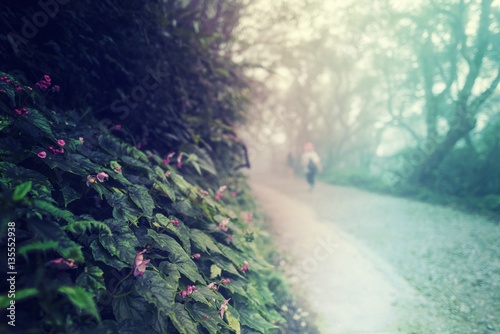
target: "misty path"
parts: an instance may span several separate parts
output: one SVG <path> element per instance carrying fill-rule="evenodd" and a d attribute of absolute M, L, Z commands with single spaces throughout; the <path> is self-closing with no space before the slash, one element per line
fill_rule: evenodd
<path fill-rule="evenodd" d="M 251 185 L 258 200 L 271 220 L 271 229 L 276 236 L 277 246 L 293 260 L 284 267 L 295 287 L 305 298 L 318 317 L 318 324 L 322 333 L 497 333 L 500 314 L 499 295 L 500 282 L 499 247 L 499 226 L 483 217 L 464 214 L 451 209 L 365 192 L 357 189 L 319 184 L 310 194 L 303 179 L 270 175 L 259 175 L 251 177 Z"/>

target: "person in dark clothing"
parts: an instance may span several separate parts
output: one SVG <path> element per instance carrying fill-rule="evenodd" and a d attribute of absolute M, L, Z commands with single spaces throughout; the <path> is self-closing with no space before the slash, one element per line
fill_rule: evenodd
<path fill-rule="evenodd" d="M 302 162 L 302 167 L 305 172 L 307 181 L 309 185 L 311 191 L 314 187 L 315 183 L 315 177 L 317 173 L 322 171 L 322 167 L 320 158 L 318 154 L 314 149 L 313 144 L 309 142 L 304 145 L 304 151 L 301 158 Z"/>

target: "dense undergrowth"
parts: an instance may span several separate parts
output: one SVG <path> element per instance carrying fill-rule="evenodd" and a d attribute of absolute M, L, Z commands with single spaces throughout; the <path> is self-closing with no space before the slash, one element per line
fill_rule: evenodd
<path fill-rule="evenodd" d="M 200 160 L 196 155 L 182 152 L 173 152 L 169 159 L 147 150 L 143 151 L 126 143 L 110 132 L 86 126 L 77 126 L 71 116 L 46 107 L 40 94 L 5 73 L 1 73 L 0 90 L 1 125 L 0 154 L 2 221 L 2 235 L 7 235 L 7 227 L 15 224 L 16 258 L 15 269 L 20 274 L 16 283 L 16 329 L 21 332 L 57 332 L 88 333 L 107 332 L 134 333 L 140 330 L 161 333 L 277 332 L 287 326 L 274 295 L 276 291 L 285 304 L 287 292 L 282 279 L 265 257 L 271 250 L 259 219 L 251 214 L 255 209 L 243 177 L 236 173 L 230 177 L 219 177 L 220 187 L 213 188 L 200 176 L 204 173 L 215 173 L 212 162 Z M 1 307 L 5 310 L 10 300 L 5 294 L 1 299 Z"/>
<path fill-rule="evenodd" d="M 235 128 L 245 120 L 245 83 L 227 50 L 232 28 L 237 22 L 241 1 L 131 1 L 105 0 L 97 3 L 90 1 L 56 2 L 48 9 L 33 0 L 0 6 L 1 27 L 0 62 L 0 185 L 2 258 L 14 263 L 10 269 L 2 259 L 2 272 L 16 270 L 15 297 L 7 293 L 12 286 L 2 281 L 1 310 L 15 301 L 15 328 L 5 321 L 0 324 L 0 330 L 21 333 L 273 333 L 313 332 L 310 327 L 292 319 L 296 305 L 273 261 L 275 253 L 239 168 L 249 165 L 245 145 L 237 136 Z M 28 37 L 26 24 L 38 24 Z M 15 240 L 15 248 L 10 246 L 9 231 Z"/>

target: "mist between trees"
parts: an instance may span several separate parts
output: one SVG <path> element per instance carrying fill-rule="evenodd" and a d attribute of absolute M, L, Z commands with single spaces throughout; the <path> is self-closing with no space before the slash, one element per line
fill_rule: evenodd
<path fill-rule="evenodd" d="M 255 139 L 254 157 L 273 157 L 272 168 L 283 168 L 288 151 L 298 157 L 306 141 L 314 142 L 325 166 L 324 179 L 336 183 L 355 184 L 407 194 L 438 193 L 463 197 L 475 197 L 489 209 L 500 210 L 500 166 L 498 162 L 500 131 L 499 95 L 500 69 L 500 5 L 489 0 L 477 1 L 361 1 L 338 4 L 322 1 L 258 3 L 247 9 L 254 19 L 244 20 L 240 28 L 243 42 L 235 47 L 245 63 L 262 65 L 247 70 L 253 80 L 253 97 L 251 137 Z"/>

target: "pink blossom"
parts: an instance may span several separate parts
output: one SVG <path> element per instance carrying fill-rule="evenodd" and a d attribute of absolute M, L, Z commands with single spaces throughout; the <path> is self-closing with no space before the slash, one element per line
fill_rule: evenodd
<path fill-rule="evenodd" d="M 88 175 L 87 178 L 86 185 L 89 186 L 94 183 L 96 182 L 96 177 L 91 175 Z"/>
<path fill-rule="evenodd" d="M 115 167 L 114 170 L 119 173 L 123 172 L 122 171 L 121 167 Z"/>
<path fill-rule="evenodd" d="M 248 263 L 246 263 L 242 266 L 241 270 L 242 272 L 246 272 L 247 271 L 249 267 Z"/>
<path fill-rule="evenodd" d="M 201 258 L 201 254 L 197 253 L 196 253 L 191 256 L 193 259 L 197 259 Z"/>
<path fill-rule="evenodd" d="M 51 90 L 53 92 L 59 92 L 60 90 L 60 86 L 58 85 L 54 85 Z"/>
<path fill-rule="evenodd" d="M 45 81 L 49 84 L 51 83 L 51 79 L 49 75 L 47 74 L 46 73 L 43 77 Z"/>
<path fill-rule="evenodd" d="M 102 183 L 102 182 L 106 181 L 104 180 L 110 176 L 104 172 L 99 172 L 96 176 L 97 180 Z"/>
<path fill-rule="evenodd" d="M 222 320 L 224 317 L 224 313 L 227 311 L 228 307 L 227 305 L 228 303 L 231 299 L 230 297 L 229 299 L 225 300 L 220 307 L 218 311 L 219 315 L 220 314 Z"/>
<path fill-rule="evenodd" d="M 224 220 L 223 218 L 219 224 L 219 228 L 223 231 L 226 232 L 228 231 L 228 227 L 227 226 L 229 222 L 230 219 L 228 218 L 224 218 Z"/>
<path fill-rule="evenodd" d="M 116 124 L 114 127 L 115 130 L 121 130 L 122 126 L 120 124 Z"/>
<path fill-rule="evenodd" d="M 45 264 L 46 266 L 61 270 L 74 269 L 78 267 L 75 261 L 71 259 L 58 258 L 53 260 L 49 261 Z"/>
<path fill-rule="evenodd" d="M 193 291 L 192 286 L 187 286 L 187 290 L 188 294 L 191 294 Z"/>
<path fill-rule="evenodd" d="M 134 275 L 135 277 L 143 275 L 146 269 L 146 265 L 150 262 L 150 259 L 146 260 L 144 260 L 144 256 L 143 255 L 147 250 L 148 249 L 143 249 L 143 250 L 137 253 L 134 260 Z"/>
<path fill-rule="evenodd" d="M 29 114 L 28 113 L 28 109 L 24 107 L 22 109 L 21 107 L 21 112 L 25 115 Z"/>
<path fill-rule="evenodd" d="M 169 165 L 170 164 L 170 160 L 175 154 L 175 152 L 172 152 L 168 154 L 162 161 L 165 165 Z"/>
<path fill-rule="evenodd" d="M 62 154 L 64 153 L 64 149 L 63 148 L 57 149 L 59 148 L 54 148 L 53 146 L 49 146 L 49 150 L 54 154 Z"/>
<path fill-rule="evenodd" d="M 250 212 L 248 212 L 247 215 L 246 220 L 245 220 L 247 223 L 252 222 L 253 218 L 253 214 Z"/>
<path fill-rule="evenodd" d="M 171 174 L 170 171 L 166 171 L 168 172 L 165 172 L 165 177 L 168 178 L 169 178 Z"/>
<path fill-rule="evenodd" d="M 23 114 L 22 113 L 20 109 L 14 109 L 14 112 L 19 115 Z"/>
<path fill-rule="evenodd" d="M 79 137 L 79 139 L 78 140 L 82 143 L 84 143 L 84 138 L 83 137 Z"/>
<path fill-rule="evenodd" d="M 180 223 L 178 219 L 175 218 L 171 220 L 172 225 L 176 227 L 177 227 L 181 224 Z"/>
<path fill-rule="evenodd" d="M 208 191 L 201 189 L 199 189 L 199 193 L 203 195 L 208 195 L 209 194 Z"/>
<path fill-rule="evenodd" d="M 231 197 L 236 197 L 237 196 L 237 192 L 233 191 L 231 191 L 230 194 Z"/>
<path fill-rule="evenodd" d="M 188 294 L 186 290 L 183 290 L 181 293 L 182 298 L 186 298 L 187 294 Z"/>
<path fill-rule="evenodd" d="M 216 283 L 213 282 L 209 284 L 208 283 L 207 288 L 214 290 L 215 291 L 219 290 L 218 289 L 218 287 Z"/>
<path fill-rule="evenodd" d="M 178 168 L 181 168 L 182 166 L 182 158 L 184 153 L 182 152 L 181 152 L 178 157 L 177 160 L 177 164 Z"/>
<path fill-rule="evenodd" d="M 19 92 L 23 90 L 22 87 L 19 86 L 14 89 Z"/>
<path fill-rule="evenodd" d="M 58 139 L 57 141 L 58 145 L 62 147 L 65 146 L 65 141 L 62 139 Z"/>
<path fill-rule="evenodd" d="M 45 151 L 41 151 L 37 153 L 38 157 L 43 159 L 46 158 L 47 155 Z"/>
<path fill-rule="evenodd" d="M 221 283 L 226 285 L 230 283 L 232 281 L 228 278 L 222 278 L 221 281 Z"/>

